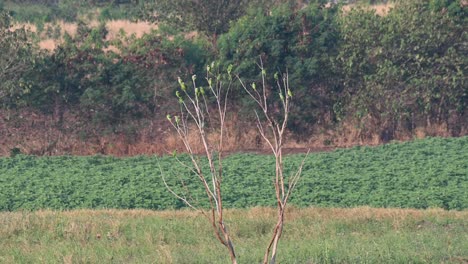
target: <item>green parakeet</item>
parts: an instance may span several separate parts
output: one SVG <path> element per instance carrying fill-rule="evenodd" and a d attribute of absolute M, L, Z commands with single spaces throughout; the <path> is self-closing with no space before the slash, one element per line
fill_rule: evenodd
<path fill-rule="evenodd" d="M 284 97 L 282 93 L 279 93 L 280 98 L 283 102 L 284 101 Z"/>

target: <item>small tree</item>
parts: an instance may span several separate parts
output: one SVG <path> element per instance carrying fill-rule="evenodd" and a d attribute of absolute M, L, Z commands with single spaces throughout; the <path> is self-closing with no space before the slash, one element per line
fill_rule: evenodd
<path fill-rule="evenodd" d="M 286 206 L 290 197 L 300 178 L 305 159 L 308 157 L 309 150 L 296 172 L 288 178 L 288 183 L 286 184 L 286 179 L 284 172 L 283 149 L 286 137 L 286 129 L 293 95 L 289 86 L 288 75 L 286 72 L 281 79 L 277 72 L 274 77 L 278 91 L 280 106 L 277 112 L 273 111 L 268 98 L 269 88 L 266 82 L 266 71 L 264 68 L 261 60 L 259 67 L 260 67 L 262 79 L 260 88 L 254 82 L 249 87 L 237 76 L 243 88 L 256 103 L 261 110 L 265 119 L 264 123 L 256 111 L 257 127 L 262 137 L 270 148 L 275 158 L 275 178 L 274 183 L 277 206 L 277 222 L 273 230 L 273 235 L 265 251 L 263 263 L 268 263 L 268 258 L 270 264 L 276 263 L 277 247 L 283 231 Z"/>
<path fill-rule="evenodd" d="M 179 78 L 180 91 L 176 92 L 180 105 L 180 116 L 173 117 L 168 114 L 167 118 L 178 134 L 187 152 L 191 162 L 190 170 L 197 176 L 209 201 L 209 208 L 208 212 L 196 206 L 190 196 L 186 186 L 184 194 L 178 193 L 170 187 L 163 176 L 163 181 L 169 191 L 188 206 L 193 209 L 201 212 L 208 220 L 213 228 L 216 237 L 228 250 L 232 263 L 237 263 L 235 251 L 229 231 L 224 221 L 223 202 L 223 197 L 221 189 L 223 173 L 222 159 L 223 155 L 223 144 L 227 106 L 227 101 L 233 78 L 231 72 L 233 67 L 228 67 L 227 73 L 212 72 L 213 66 L 209 66 L 206 80 L 208 85 L 206 89 L 197 85 L 195 74 L 192 78 L 192 89 L 188 89 L 187 85 Z M 260 108 L 266 120 L 262 121 L 257 112 L 257 126 L 261 135 L 272 151 L 275 158 L 275 178 L 274 182 L 277 205 L 277 222 L 273 230 L 273 235 L 266 249 L 263 262 L 276 263 L 277 247 L 283 231 L 286 205 L 300 177 L 305 158 L 300 165 L 297 171 L 287 179 L 284 174 L 283 167 L 283 148 L 286 135 L 286 131 L 292 96 L 292 92 L 289 86 L 287 73 L 280 81 L 279 74 L 274 74 L 279 93 L 280 102 L 282 106 L 280 112 L 271 111 L 270 103 L 267 94 L 271 92 L 265 81 L 266 73 L 261 62 L 260 67 L 262 74 L 262 85 L 257 89 L 254 82 L 249 89 L 238 75 L 237 78 L 245 90 Z M 209 173 L 205 173 L 202 168 L 202 161 L 196 154 L 194 147 L 189 139 L 190 125 L 189 120 L 194 121 L 196 133 L 199 137 L 209 168 Z M 216 142 L 209 142 L 208 136 L 210 128 L 216 127 L 218 135 Z M 209 107 L 209 100 L 215 103 L 215 107 Z M 216 118 L 218 126 L 213 126 Z M 182 165 L 187 166 L 175 156 Z"/>
<path fill-rule="evenodd" d="M 221 188 L 223 173 L 222 154 L 223 156 L 223 142 L 225 127 L 225 122 L 227 107 L 227 100 L 232 80 L 231 71 L 229 67 L 227 74 L 221 74 L 218 72 L 212 72 L 212 67 L 208 67 L 206 79 L 208 85 L 206 89 L 196 84 L 196 75 L 192 75 L 192 83 L 193 89 L 189 89 L 185 83 L 179 77 L 179 83 L 181 91 L 176 92 L 180 105 L 180 116 L 171 117 L 169 114 L 167 118 L 177 132 L 188 154 L 192 165 L 191 170 L 198 178 L 205 191 L 206 196 L 209 201 L 209 212 L 197 207 L 191 199 L 187 197 L 189 190 L 183 195 L 176 193 L 167 183 L 163 176 L 164 183 L 170 192 L 185 203 L 187 206 L 200 212 L 207 218 L 213 228 L 214 233 L 216 237 L 228 250 L 232 263 L 237 263 L 235 250 L 231 238 L 229 231 L 224 221 L 223 202 L 223 198 Z M 209 174 L 202 169 L 202 160 L 197 156 L 193 146 L 189 139 L 190 126 L 189 120 L 195 123 L 196 131 L 202 144 L 204 153 L 207 159 L 209 167 Z M 219 136 L 216 142 L 209 142 L 208 137 L 209 127 L 208 123 L 213 124 L 214 118 L 218 118 L 218 122 Z M 210 108 L 208 105 L 208 100 L 213 100 L 216 106 Z M 186 165 L 178 159 L 179 162 L 185 167 Z M 225 86 L 224 80 L 229 83 Z"/>

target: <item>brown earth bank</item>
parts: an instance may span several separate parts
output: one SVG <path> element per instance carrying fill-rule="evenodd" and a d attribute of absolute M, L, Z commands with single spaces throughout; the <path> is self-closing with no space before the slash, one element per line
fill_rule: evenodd
<path fill-rule="evenodd" d="M 182 143 L 169 123 L 163 115 L 135 120 L 127 120 L 119 125 L 105 125 L 97 121 L 83 120 L 78 113 L 65 112 L 60 122 L 52 115 L 27 110 L 13 111 L 0 110 L 0 156 L 9 156 L 15 152 L 31 155 L 103 155 L 124 156 L 147 155 L 162 155 L 171 153 L 175 150 L 183 152 L 184 148 Z M 390 141 L 382 131 L 371 132 L 367 129 L 359 129 L 352 125 L 342 124 L 331 129 L 320 127 L 316 128 L 314 132 L 297 134 L 289 133 L 284 148 L 285 154 L 302 153 L 309 149 L 313 152 L 329 151 L 338 148 L 343 148 L 366 145 L 373 146 L 386 143 Z M 239 120 L 237 114 L 232 114 L 228 120 L 223 147 L 226 153 L 249 152 L 253 153 L 266 154 L 270 153 L 267 145 L 263 143 L 262 139 L 254 123 Z M 391 141 L 404 141 L 431 136 L 447 137 L 468 135 L 468 128 L 464 127 L 455 134 L 444 124 L 434 124 L 424 127 L 417 127 L 411 131 L 394 131 Z M 202 153 L 202 148 L 198 135 L 194 133 L 190 140 L 196 152 Z M 212 132 L 207 136 L 210 141 L 215 142 L 218 136 L 218 132 Z"/>

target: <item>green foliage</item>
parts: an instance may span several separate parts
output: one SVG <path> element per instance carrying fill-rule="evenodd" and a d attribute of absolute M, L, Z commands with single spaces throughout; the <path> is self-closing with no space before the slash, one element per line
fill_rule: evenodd
<path fill-rule="evenodd" d="M 429 3 L 429 7 L 432 11 L 437 12 L 449 13 L 447 14 L 451 16 L 459 18 L 462 22 L 464 20 L 466 23 L 468 12 L 466 4 L 462 4 L 463 1 L 457 0 L 430 0 Z"/>
<path fill-rule="evenodd" d="M 0 93 L 0 107 L 11 107 L 23 104 L 22 96 L 29 93 L 31 88 L 30 84 L 25 78 L 30 70 L 30 65 L 34 64 L 32 44 L 29 39 L 29 35 L 25 28 L 14 29 L 13 26 L 10 15 L 5 11 L 0 9 Z"/>
<path fill-rule="evenodd" d="M 27 3 L 8 3 L 6 6 L 7 9 L 11 11 L 13 16 L 16 21 L 27 22 L 37 24 L 59 20 L 63 20 L 69 22 L 73 22 L 77 20 L 79 13 L 80 8 L 79 1 L 70 1 L 57 1 L 57 3 L 49 4 Z"/>
<path fill-rule="evenodd" d="M 336 64 L 336 73 L 341 75 L 342 95 L 340 104 L 346 105 L 345 110 L 346 115 L 355 117 L 364 123 L 376 122 L 376 127 L 390 131 L 390 139 L 397 129 L 402 127 L 406 129 L 432 122 L 439 123 L 445 120 L 455 120 L 447 125 L 452 126 L 462 120 L 467 106 L 466 79 L 464 75 L 468 62 L 466 54 L 466 30 L 462 23 L 443 12 L 430 9 L 426 1 L 413 1 L 409 3 L 400 3 L 386 16 L 378 16 L 372 12 L 359 9 L 354 10 L 341 17 L 340 24 L 341 43 L 339 55 Z"/>
<path fill-rule="evenodd" d="M 136 65 L 141 73 L 152 81 L 150 86 L 155 87 L 155 95 L 160 99 L 167 100 L 168 96 L 173 93 L 173 88 L 176 83 L 177 76 L 190 76 L 201 72 L 206 62 L 210 57 L 208 50 L 208 43 L 202 39 L 196 38 L 191 40 L 187 39 L 184 35 L 163 26 L 160 30 L 151 32 L 138 39 L 132 36 L 124 40 L 129 46 L 121 45 L 123 53 L 122 58 L 125 63 L 131 63 Z M 166 88 L 171 86 L 171 89 Z"/>
<path fill-rule="evenodd" d="M 10 151 L 10 157 L 13 157 L 17 155 L 21 154 L 21 150 L 19 148 L 15 147 L 16 148 L 12 148 Z"/>
<path fill-rule="evenodd" d="M 34 84 L 33 92 L 28 97 L 31 106 L 47 111 L 54 110 L 55 114 L 60 115 L 64 108 L 79 109 L 83 117 L 92 118 L 100 122 L 115 123 L 129 117 L 147 116 L 153 111 L 169 103 L 173 87 L 172 82 L 178 75 L 187 75 L 196 73 L 203 66 L 207 56 L 204 42 L 197 40 L 188 40 L 180 35 L 170 36 L 162 31 L 154 31 L 138 39 L 132 35 L 128 37 L 124 34 L 111 41 L 107 40 L 107 30 L 103 23 L 94 29 L 81 22 L 79 22 L 76 36 L 65 35 L 63 43 L 58 46 L 54 52 L 42 54 L 34 68 L 34 74 L 30 78 Z M 111 45 L 118 51 L 106 50 Z"/>
<path fill-rule="evenodd" d="M 206 63 L 217 59 L 223 69 L 233 64 L 233 74 L 237 74 L 248 83 L 258 82 L 260 78 L 257 63 L 261 57 L 272 85 L 274 73 L 288 72 L 289 82 L 297 100 L 293 104 L 289 127 L 296 133 L 305 135 L 314 129 L 329 129 L 344 124 L 356 127 L 363 138 L 379 135 L 382 141 L 387 141 L 420 127 L 443 124 L 452 135 L 460 135 L 467 127 L 467 86 L 465 74 L 468 70 L 466 19 L 467 6 L 462 7 L 457 0 L 399 1 L 387 16 L 379 16 L 365 8 L 339 14 L 340 6 L 324 7 L 326 1 L 318 0 L 299 6 L 296 1 L 272 1 L 268 0 L 244 1 L 184 1 L 116 1 L 27 0 L 5 2 L 5 8 L 11 10 L 16 21 L 35 21 L 39 33 L 58 40 L 60 29 L 44 22 L 60 19 L 73 20 L 86 14 L 94 15 L 93 8 L 101 8 L 100 21 L 118 18 L 135 18 L 138 10 L 144 8 L 147 18 L 155 10 L 168 10 L 153 18 L 165 20 L 156 31 L 139 38 L 123 34 L 111 43 L 105 38 L 106 30 L 103 25 L 92 29 L 80 22 L 77 36 L 64 36 L 64 42 L 51 54 L 43 53 L 38 57 L 28 38 L 28 33 L 22 29 L 11 32 L 11 18 L 4 12 L 1 32 L 0 75 L 0 107 L 31 107 L 48 110 L 72 109 L 81 108 L 84 117 L 100 115 L 102 120 L 123 120 L 128 117 L 153 115 L 154 111 L 172 112 L 167 100 L 177 100 L 173 95 L 177 77 L 200 73 Z M 232 95 L 236 109 L 242 109 L 240 116 L 248 118 L 254 107 L 245 100 L 245 94 L 234 88 Z M 208 36 L 189 39 L 181 33 L 194 28 Z M 277 109 L 279 98 L 271 102 L 271 109 Z M 14 61 L 15 69 L 3 66 Z M 215 12 L 218 5 L 229 7 Z M 117 47 L 118 51 L 110 52 L 109 46 Z"/>
<path fill-rule="evenodd" d="M 31 95 L 34 106 L 44 109 L 62 108 L 66 104 L 70 106 L 81 104 L 88 108 L 91 100 L 95 105 L 87 110 L 92 111 L 101 110 L 105 112 L 107 107 L 112 107 L 110 103 L 105 104 L 105 95 L 114 95 L 112 89 L 119 89 L 119 87 L 108 85 L 109 80 L 105 78 L 105 72 L 108 68 L 113 66 L 112 59 L 112 54 L 106 54 L 103 49 L 107 46 L 105 39 L 107 31 L 103 25 L 93 29 L 81 22 L 78 24 L 77 35 L 73 37 L 67 34 L 64 36 L 64 43 L 59 45 L 53 53 L 43 53 L 36 67 L 36 74 L 33 78 L 36 86 L 35 93 Z M 107 92 L 101 97 L 97 98 L 87 97 L 88 93 L 102 93 L 104 88 Z"/>
<path fill-rule="evenodd" d="M 468 188 L 468 137 L 447 139 L 435 138 L 399 144 L 391 144 L 378 147 L 364 147 L 310 155 L 304 166 L 302 177 L 292 198 L 291 203 L 297 206 L 353 207 L 366 205 L 376 207 L 425 208 L 436 207 L 459 210 L 468 208 L 468 198 L 465 193 Z M 12 158 L 0 158 L 0 210 L 11 211 L 26 209 L 33 210 L 44 208 L 59 209 L 92 208 L 144 208 L 161 210 L 171 208 L 183 208 L 184 204 L 167 192 L 160 176 L 158 162 L 170 184 L 177 191 L 185 191 L 180 186 L 181 180 L 193 199 L 204 197 L 204 192 L 200 187 L 195 176 L 169 156 L 160 158 L 148 157 L 119 158 L 98 156 L 92 157 L 38 157 L 18 155 Z M 272 198 L 271 176 L 274 172 L 274 158 L 270 156 L 246 154 L 238 154 L 224 158 L 223 201 L 226 207 L 239 208 L 258 206 L 273 206 L 275 202 Z M 302 160 L 303 155 L 292 155 L 285 158 L 290 167 L 285 168 L 285 175 L 289 175 Z M 183 155 L 179 157 L 183 162 L 189 162 L 189 158 Z"/>
<path fill-rule="evenodd" d="M 331 108 L 331 101 L 334 95 L 330 60 L 337 51 L 337 36 L 335 28 L 335 18 L 338 10 L 336 5 L 326 9 L 321 1 L 315 1 L 305 7 L 298 10 L 293 3 L 284 4 L 274 7 L 270 12 L 263 9 L 254 9 L 231 26 L 229 32 L 221 36 L 218 42 L 220 65 L 234 65 L 233 73 L 239 74 L 248 83 L 260 80 L 257 63 L 260 55 L 267 73 L 271 78 L 271 83 L 276 83 L 273 79 L 274 73 L 288 72 L 289 82 L 297 97 L 302 99 L 292 109 L 293 117 L 291 127 L 297 132 L 305 129 L 304 124 L 317 122 L 322 117 L 327 108 Z"/>
<path fill-rule="evenodd" d="M 256 1 L 238 0 L 224 1 L 214 0 L 202 0 L 198 1 L 184 0 L 164 0 L 162 1 L 150 1 L 145 5 L 144 12 L 144 17 L 149 20 L 167 23 L 184 30 L 195 30 L 206 34 L 215 41 L 218 35 L 228 31 L 230 22 L 242 16 L 249 3 Z"/>
<path fill-rule="evenodd" d="M 5 7 L 11 11 L 15 20 L 23 22 L 29 22 L 38 25 L 47 22 L 53 22 L 59 20 L 70 22 L 76 22 L 81 17 L 86 17 L 91 19 L 96 18 L 96 9 L 102 9 L 97 18 L 101 21 L 105 21 L 113 19 L 137 19 L 143 5 L 143 3 L 133 3 L 136 1 L 129 1 L 122 3 L 125 1 L 117 1 L 111 0 L 107 1 L 84 1 L 62 0 L 40 1 L 26 0 L 28 1 L 6 1 Z"/>

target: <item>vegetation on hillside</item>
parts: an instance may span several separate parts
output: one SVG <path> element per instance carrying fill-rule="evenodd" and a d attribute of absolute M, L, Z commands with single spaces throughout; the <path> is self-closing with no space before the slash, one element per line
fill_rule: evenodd
<path fill-rule="evenodd" d="M 311 154 L 304 165 L 301 179 L 291 199 L 291 204 L 302 207 L 316 206 L 331 207 L 347 207 L 366 206 L 379 207 L 468 209 L 468 197 L 465 192 L 468 188 L 468 137 L 448 139 L 434 138 L 405 143 L 391 144 L 378 147 L 361 147 L 327 153 Z M 48 209 L 105 208 L 142 208 L 162 210 L 172 208 L 184 208 L 185 204 L 171 195 L 162 182 L 158 163 L 160 165 L 170 186 L 179 193 L 179 187 L 188 189 L 196 205 L 206 206 L 207 201 L 203 199 L 204 192 L 193 175 L 170 156 L 121 158 L 100 156 L 88 157 L 40 157 L 18 155 L 0 159 L 0 210 L 5 211 Z M 274 175 L 274 160 L 272 156 L 245 154 L 237 154 L 224 158 L 223 201 L 226 208 L 242 208 L 260 206 L 274 206 L 275 202 L 271 185 L 271 175 Z M 301 161 L 304 155 L 293 155 L 285 157 L 285 164 L 290 164 L 285 170 L 285 176 L 290 175 Z M 181 155 L 180 159 L 185 162 L 190 162 L 187 156 Z"/>
<path fill-rule="evenodd" d="M 35 61 L 31 57 L 32 51 L 31 44 L 28 40 L 27 32 L 24 28 L 14 29 L 11 17 L 8 13 L 2 11 L 0 5 L 0 45 L 1 49 L 0 56 L 0 78 L 1 82 L 0 87 L 0 108 L 10 105 L 16 104 L 17 98 L 29 93 L 31 86 L 29 81 L 26 77 L 30 69 L 30 65 Z"/>
<path fill-rule="evenodd" d="M 450 135 L 459 136 L 467 133 L 467 86 L 465 74 L 468 70 L 466 18 L 467 7 L 456 1 L 428 1 L 416 0 L 399 3 L 384 16 L 377 15 L 374 11 L 357 6 L 352 11 L 343 11 L 340 6 L 317 0 L 301 6 L 296 2 L 257 1 L 259 4 L 231 6 L 236 12 L 211 26 L 203 13 L 184 16 L 186 27 L 176 28 L 169 18 L 157 17 L 160 28 L 139 38 L 122 33 L 112 39 L 108 38 L 105 23 L 93 27 L 87 24 L 86 19 L 73 14 L 62 15 L 56 8 L 77 12 L 89 8 L 99 8 L 101 16 L 108 16 L 106 8 L 116 8 L 126 12 L 138 8 L 139 4 L 125 4 L 114 1 L 43 1 L 39 4 L 58 16 L 44 18 L 41 23 L 66 17 L 78 23 L 77 35 L 55 36 L 53 28 L 50 34 L 61 41 L 53 52 L 40 51 L 34 44 L 39 34 L 20 29 L 12 32 L 11 15 L 19 21 L 27 9 L 14 9 L 15 5 L 33 5 L 27 1 L 6 1 L 1 16 L 9 18 L 0 24 L 0 31 L 12 37 L 2 37 L 1 63 L 0 102 L 1 109 L 17 110 L 28 109 L 54 115 L 56 122 L 62 124 L 62 112 L 72 109 L 80 118 L 114 126 L 130 119 L 159 116 L 163 119 L 175 101 L 176 78 L 199 73 L 214 60 L 222 67 L 233 65 L 233 72 L 249 83 L 259 80 L 256 62 L 261 57 L 269 74 L 288 72 L 299 100 L 292 107 L 292 117 L 289 126 L 296 134 L 334 130 L 351 126 L 356 131 L 360 141 L 376 137 L 381 143 L 413 133 L 419 128 L 437 126 Z M 237 88 L 230 110 L 239 111 L 245 120 L 255 107 L 246 100 L 246 93 Z M 4 73 L 6 68 L 3 56 L 17 70 Z M 139 10 L 135 18 L 147 18 L 152 16 Z M 45 14 L 27 14 L 29 18 L 42 18 Z M 179 14 L 188 7 L 180 5 Z M 156 9 L 165 7 L 152 3 Z M 272 100 L 271 108 L 279 102 Z M 28 40 L 23 39 L 26 33 L 30 35 Z M 202 1 L 211 8 L 210 1 Z M 188 34 L 194 28 L 198 33 Z"/>

